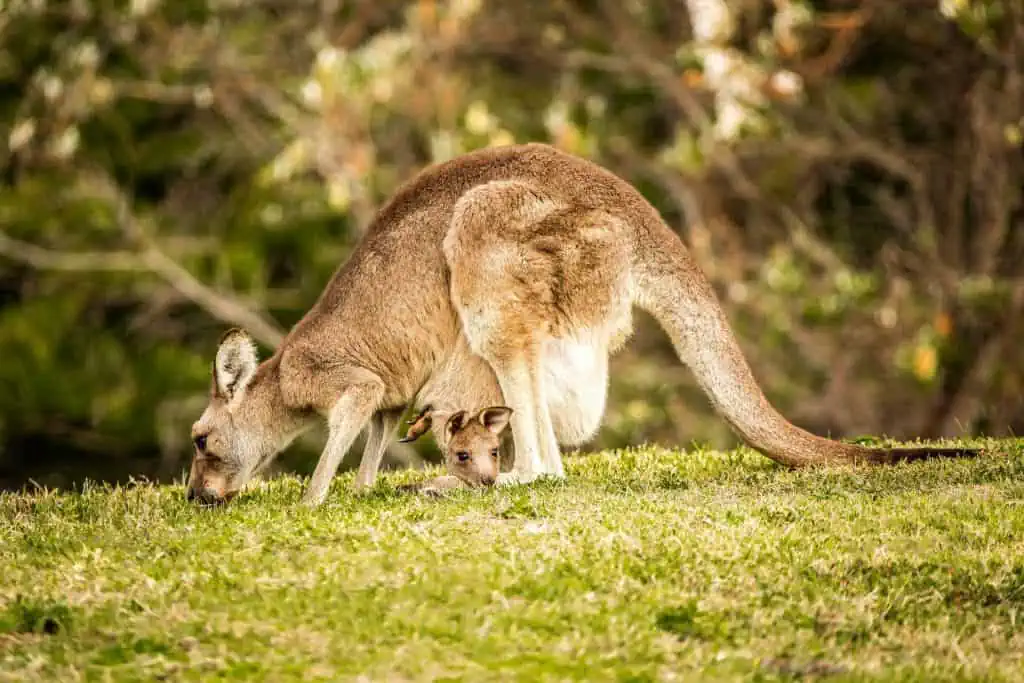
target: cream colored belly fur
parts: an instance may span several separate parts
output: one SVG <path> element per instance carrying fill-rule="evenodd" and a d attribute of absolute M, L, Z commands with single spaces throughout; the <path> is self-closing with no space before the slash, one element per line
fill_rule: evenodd
<path fill-rule="evenodd" d="M 569 337 L 547 339 L 541 369 L 544 394 L 549 410 L 556 439 L 561 446 L 579 446 L 594 436 L 599 429 L 606 405 L 609 370 L 609 357 L 628 337 L 631 331 L 631 322 L 627 316 L 612 327 L 612 331 L 600 334 L 586 330 Z M 431 404 L 434 414 L 433 430 L 436 439 L 443 438 L 443 426 L 449 416 L 457 410 L 478 411 L 486 407 L 505 404 L 496 376 L 487 362 L 471 350 L 464 336 L 460 335 L 458 342 L 447 360 L 431 377 L 418 394 L 415 402 L 418 409 Z"/>
<path fill-rule="evenodd" d="M 608 377 L 608 350 L 594 340 L 583 338 L 550 339 L 547 343 L 542 363 L 542 378 L 553 429 L 559 444 L 565 446 L 577 446 L 591 438 L 599 428 L 606 401 Z"/>

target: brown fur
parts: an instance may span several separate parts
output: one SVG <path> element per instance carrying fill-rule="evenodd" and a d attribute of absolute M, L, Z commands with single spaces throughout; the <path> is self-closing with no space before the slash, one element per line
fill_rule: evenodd
<path fill-rule="evenodd" d="M 913 455 L 836 442 L 813 435 L 789 423 L 766 400 L 750 371 L 714 293 L 679 239 L 637 190 L 604 168 L 541 143 L 479 150 L 426 169 L 403 186 L 376 216 L 369 232 L 274 354 L 257 366 L 247 335 L 233 331 L 219 348 L 214 395 L 192 432 L 205 436 L 229 472 L 206 496 L 219 499 L 230 495 L 317 415 L 327 420 L 330 436 L 303 500 L 312 506 L 322 502 L 342 457 L 365 425 L 371 428 L 356 485 L 372 484 L 386 442 L 406 405 L 439 394 L 449 398 L 473 393 L 469 411 L 500 403 L 510 406 L 515 458 L 512 472 L 500 474 L 500 483 L 527 482 L 540 475 L 564 476 L 558 443 L 581 443 L 597 430 L 604 410 L 609 356 L 631 335 L 631 308 L 638 305 L 656 317 L 718 411 L 747 443 L 780 463 L 793 466 L 861 461 L 887 462 Z M 189 487 L 206 492 L 204 466 L 194 464 Z M 928 456 L 971 454 L 964 450 L 914 449 Z M 196 461 L 203 464 L 208 455 L 197 449 Z"/>

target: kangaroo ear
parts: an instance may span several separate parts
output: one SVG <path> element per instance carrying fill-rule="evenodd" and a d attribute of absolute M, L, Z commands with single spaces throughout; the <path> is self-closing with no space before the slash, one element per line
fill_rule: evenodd
<path fill-rule="evenodd" d="M 504 406 L 488 407 L 481 411 L 478 416 L 480 423 L 494 434 L 500 434 L 506 427 L 509 423 L 510 417 L 513 411 L 509 408 Z"/>
<path fill-rule="evenodd" d="M 445 432 L 448 438 L 450 438 L 464 427 L 466 415 L 466 410 L 460 410 L 450 416 L 445 425 Z"/>
<path fill-rule="evenodd" d="M 214 387 L 219 396 L 232 400 L 244 390 L 254 374 L 258 364 L 258 357 L 256 345 L 250 335 L 243 330 L 235 328 L 225 333 L 219 344 L 214 363 Z"/>

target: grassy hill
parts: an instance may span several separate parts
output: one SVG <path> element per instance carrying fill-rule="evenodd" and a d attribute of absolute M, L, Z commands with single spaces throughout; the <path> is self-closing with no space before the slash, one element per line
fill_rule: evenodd
<path fill-rule="evenodd" d="M 203 510 L 186 504 L 182 487 L 87 488 L 83 493 L 0 495 L 0 680 L 373 680 L 786 680 L 1013 681 L 1024 675 L 1024 446 L 1018 441 L 980 460 L 790 472 L 749 450 L 680 452 L 651 448 L 568 457 L 569 480 L 481 493 L 464 491 L 439 500 L 395 492 L 394 486 L 429 474 L 409 471 L 389 473 L 373 493 L 356 498 L 340 476 L 325 507 L 312 511 L 296 506 L 304 483 L 291 477 L 258 484 L 225 509 Z"/>

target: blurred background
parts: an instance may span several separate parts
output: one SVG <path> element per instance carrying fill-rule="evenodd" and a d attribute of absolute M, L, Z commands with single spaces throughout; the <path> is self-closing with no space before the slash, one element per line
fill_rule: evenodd
<path fill-rule="evenodd" d="M 1024 148 L 1024 9 L 1021 0 L 807 2 L 794 0 L 418 0 L 67 0 L 6 0 L 0 23 L 0 487 L 71 487 L 85 480 L 174 479 L 189 465 L 189 426 L 204 407 L 216 341 L 228 326 L 247 327 L 267 355 L 315 299 L 390 193 L 424 166 L 484 146 L 541 140 L 597 161 L 637 185 L 678 231 L 718 290 L 758 379 L 783 414 L 814 432 L 843 438 L 868 434 L 906 438 L 981 434 L 1005 436 L 1024 431 Z M 639 316 L 635 341 L 614 360 L 610 407 L 593 449 L 654 441 L 668 445 L 735 444 L 651 318 Z M 310 472 L 323 442 L 322 430 L 301 440 L 278 463 L 280 470 Z M 397 443 L 387 456 L 391 467 L 418 465 L 437 456 L 427 437 L 410 448 Z M 358 443 L 344 465 L 357 463 Z"/>

